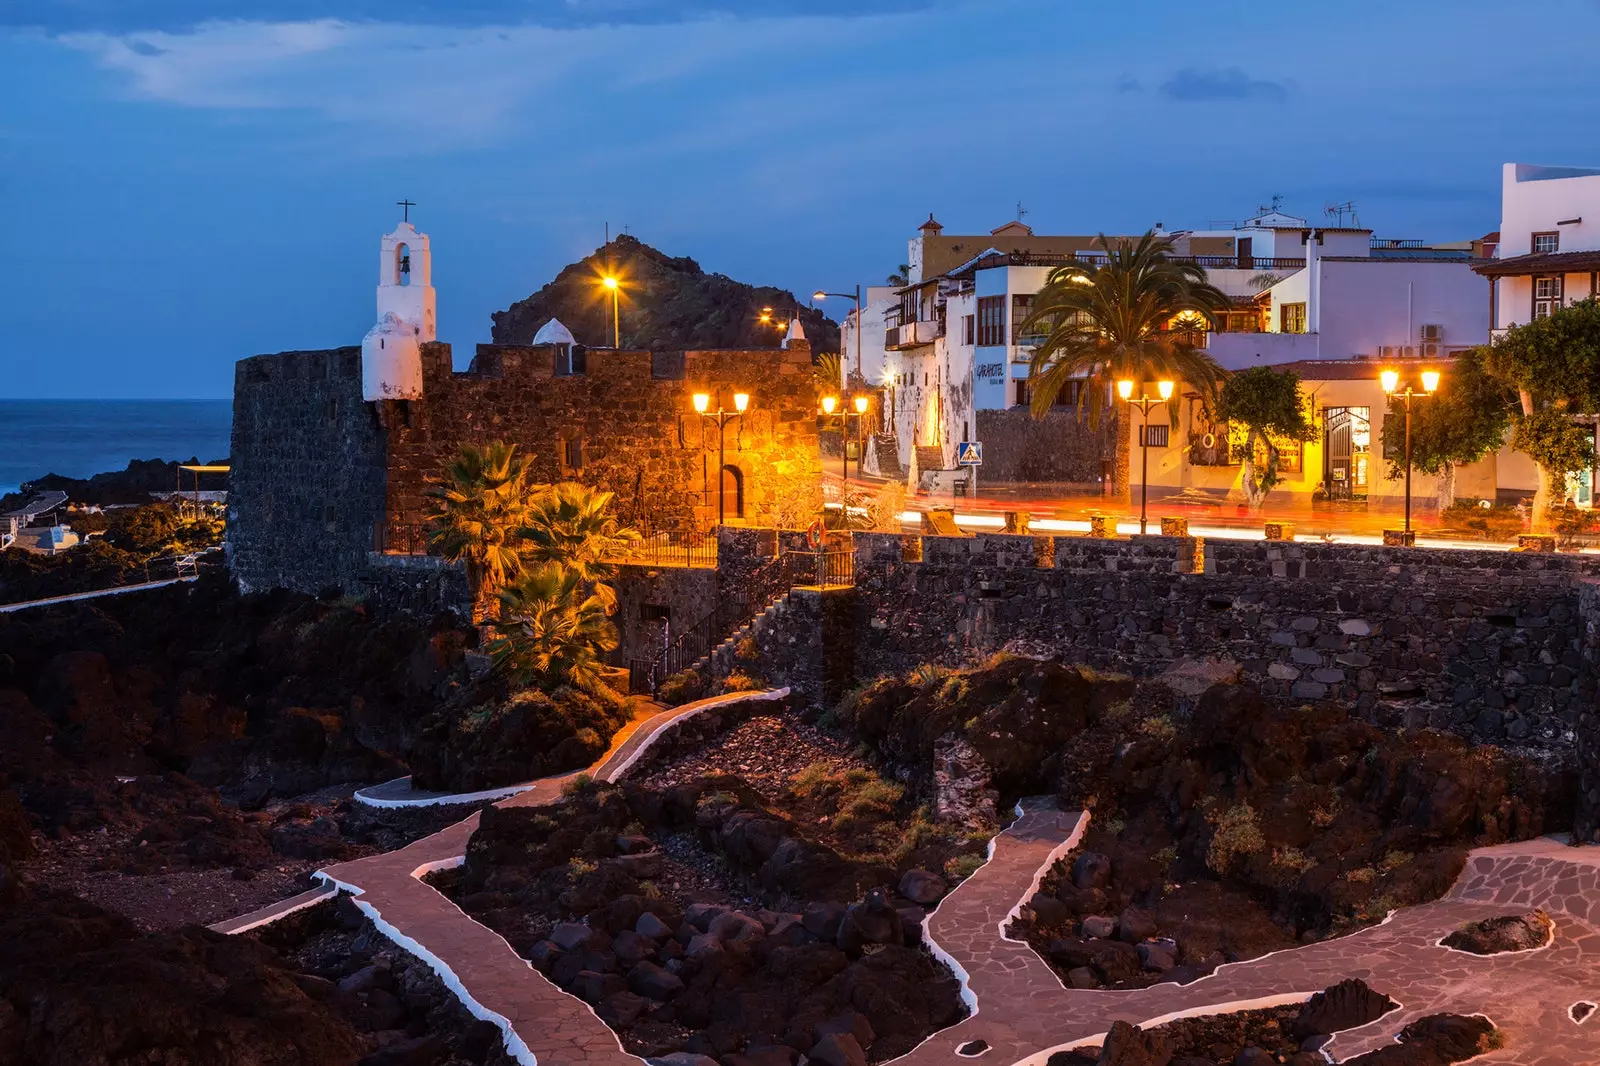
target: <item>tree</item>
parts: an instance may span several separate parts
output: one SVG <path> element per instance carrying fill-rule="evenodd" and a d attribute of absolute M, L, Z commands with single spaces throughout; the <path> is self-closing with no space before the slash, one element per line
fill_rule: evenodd
<path fill-rule="evenodd" d="M 1513 416 L 1512 445 L 1536 460 L 1539 477 L 1534 503 L 1533 529 L 1547 531 L 1556 486 L 1569 474 L 1588 468 L 1594 460 L 1594 449 L 1584 429 L 1572 421 L 1572 415 L 1600 413 L 1600 306 L 1592 297 L 1510 330 L 1490 346 L 1480 349 L 1485 372 L 1518 395 L 1518 407 Z"/>
<path fill-rule="evenodd" d="M 890 285 L 901 286 L 905 286 L 909 284 L 909 279 L 910 265 L 903 263 L 898 266 L 897 271 L 888 275 L 885 282 Z"/>
<path fill-rule="evenodd" d="M 615 610 L 616 593 L 608 583 L 617 575 L 617 558 L 641 537 L 636 530 L 622 526 L 612 512 L 613 493 L 566 481 L 538 494 L 527 509 L 525 523 L 517 532 L 522 560 L 531 567 L 551 566 L 575 574 L 584 590 L 598 597 L 608 614 Z"/>
<path fill-rule="evenodd" d="M 545 564 L 527 571 L 515 582 L 498 591 L 499 619 L 491 623 L 498 637 L 488 647 L 497 667 L 518 681 L 535 683 L 548 690 L 564 684 L 587 686 L 595 683 L 601 655 L 618 647 L 618 634 L 599 595 L 587 591 L 578 570 Z"/>
<path fill-rule="evenodd" d="M 1267 494 L 1279 479 L 1280 442 L 1311 440 L 1316 432 L 1300 389 L 1299 376 L 1291 371 L 1278 371 L 1266 366 L 1258 366 L 1231 376 L 1222 386 L 1215 410 L 1215 417 L 1219 420 L 1244 429 L 1244 440 L 1235 447 L 1235 454 L 1243 463 L 1242 487 L 1250 510 L 1259 512 Z M 1258 473 L 1256 462 L 1258 447 L 1264 451 L 1265 468 Z"/>
<path fill-rule="evenodd" d="M 465 445 L 428 492 L 431 503 L 427 516 L 427 532 L 430 548 L 447 560 L 464 562 L 474 599 L 474 616 L 480 618 L 498 590 L 524 573 L 518 533 L 525 524 L 535 487 L 529 483 L 529 457 L 517 456 L 515 445 L 497 441 L 480 447 Z"/>
<path fill-rule="evenodd" d="M 1456 467 L 1476 462 L 1504 445 L 1515 395 L 1502 382 L 1485 374 L 1481 350 L 1469 350 L 1453 358 L 1440 378 L 1439 389 L 1428 399 L 1413 399 L 1411 434 L 1413 467 L 1437 478 L 1437 505 L 1440 513 L 1454 503 Z M 1385 451 L 1392 454 L 1388 476 L 1391 480 L 1404 477 L 1404 437 L 1392 442 L 1385 439 Z M 1384 431 L 1386 437 L 1392 425 L 1404 430 L 1404 400 L 1390 397 Z"/>
<path fill-rule="evenodd" d="M 1217 312 L 1230 305 L 1229 297 L 1206 282 L 1202 267 L 1168 259 L 1172 243 L 1150 231 L 1136 241 L 1099 236 L 1096 243 L 1109 254 L 1105 263 L 1073 261 L 1054 269 L 1017 332 L 1045 337 L 1033 353 L 1030 373 L 1033 417 L 1044 418 L 1070 380 L 1083 379 L 1079 407 L 1087 406 L 1091 426 L 1098 427 L 1100 414 L 1116 379 L 1182 379 L 1211 399 L 1226 374 L 1204 351 L 1194 346 L 1189 330 L 1171 328 L 1180 315 L 1215 325 Z M 1117 495 L 1127 494 L 1130 426 L 1124 412 L 1116 420 L 1117 451 L 1112 484 Z"/>

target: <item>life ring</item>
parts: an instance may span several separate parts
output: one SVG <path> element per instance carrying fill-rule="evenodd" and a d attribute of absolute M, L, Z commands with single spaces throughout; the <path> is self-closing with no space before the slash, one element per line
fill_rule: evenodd
<path fill-rule="evenodd" d="M 806 534 L 809 547 L 814 551 L 820 549 L 823 541 L 825 528 L 822 520 L 818 519 L 808 528 Z"/>
<path fill-rule="evenodd" d="M 1217 442 L 1215 433 L 1210 432 L 1206 432 L 1202 438 L 1203 447 L 1209 449 L 1214 448 Z"/>

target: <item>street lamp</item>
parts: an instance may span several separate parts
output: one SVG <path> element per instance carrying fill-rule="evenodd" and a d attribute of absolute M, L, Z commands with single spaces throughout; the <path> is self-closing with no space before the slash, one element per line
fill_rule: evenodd
<path fill-rule="evenodd" d="M 620 326 L 619 305 L 620 281 L 616 276 L 608 274 L 601 278 L 602 287 L 610 291 L 613 308 L 614 342 L 613 348 L 620 349 Z"/>
<path fill-rule="evenodd" d="M 864 324 L 862 319 L 861 296 L 860 285 L 856 284 L 853 294 L 832 293 L 819 290 L 813 293 L 813 300 L 819 300 L 830 298 L 838 298 L 853 299 L 855 303 L 856 325 L 856 377 L 862 377 L 862 336 Z"/>
<path fill-rule="evenodd" d="M 1135 383 L 1132 379 L 1122 379 L 1117 382 L 1117 390 L 1120 397 L 1132 406 L 1138 406 L 1142 416 L 1141 437 L 1141 450 L 1142 456 L 1140 528 L 1141 536 L 1147 532 L 1148 460 L 1148 416 L 1150 408 L 1158 403 L 1169 401 L 1174 393 L 1174 382 L 1170 380 L 1157 381 L 1158 397 L 1151 397 L 1142 391 L 1138 399 L 1133 398 Z"/>
<path fill-rule="evenodd" d="M 821 405 L 824 416 L 829 419 L 837 418 L 839 422 L 841 441 L 841 472 L 845 490 L 848 486 L 848 445 L 846 440 L 850 411 L 840 407 L 839 398 L 832 394 L 821 397 Z M 868 411 L 870 404 L 870 397 L 863 393 L 858 393 L 851 400 L 857 422 L 859 447 L 861 421 Z M 858 476 L 860 472 L 861 459 L 858 451 Z M 842 500 L 844 488 L 841 492 Z"/>
<path fill-rule="evenodd" d="M 742 415 L 747 411 L 750 398 L 747 393 L 734 393 L 734 411 L 728 411 L 719 406 L 715 413 L 709 412 L 711 396 L 705 393 L 694 393 L 693 404 L 696 413 L 705 421 L 714 421 L 718 429 L 718 527 L 724 523 L 725 515 L 725 430 L 728 422 L 740 417 L 742 429 Z"/>
<path fill-rule="evenodd" d="M 1440 379 L 1439 371 L 1425 370 L 1420 375 L 1422 391 L 1418 394 L 1408 382 L 1403 391 L 1399 390 L 1400 376 L 1398 370 L 1386 369 L 1380 372 L 1380 380 L 1384 392 L 1391 397 L 1399 397 L 1404 400 L 1405 414 L 1405 435 L 1404 452 L 1405 474 L 1405 510 L 1403 539 L 1406 546 L 1414 543 L 1411 528 L 1411 481 L 1412 459 L 1411 422 L 1412 402 L 1414 396 L 1432 396 L 1437 390 Z"/>

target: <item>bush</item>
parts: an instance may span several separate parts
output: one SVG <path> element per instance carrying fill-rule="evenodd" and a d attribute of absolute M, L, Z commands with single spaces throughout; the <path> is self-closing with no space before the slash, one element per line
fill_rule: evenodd
<path fill-rule="evenodd" d="M 1526 526 L 1523 512 L 1515 507 L 1496 505 L 1485 506 L 1489 501 L 1459 501 L 1440 513 L 1441 524 L 1448 529 L 1477 534 L 1481 540 L 1508 541 L 1514 539 L 1525 530 Z"/>
<path fill-rule="evenodd" d="M 1233 806 L 1222 815 L 1208 848 L 1206 859 L 1207 864 L 1214 872 L 1225 875 L 1236 857 L 1247 856 L 1261 851 L 1266 845 L 1255 811 L 1248 803 Z"/>
<path fill-rule="evenodd" d="M 739 670 L 734 670 L 723 679 L 721 687 L 724 693 L 755 691 L 761 690 L 765 687 L 764 683 L 756 677 Z"/>
<path fill-rule="evenodd" d="M 705 680 L 699 673 L 691 668 L 682 671 L 667 678 L 661 685 L 657 693 L 658 700 L 669 706 L 676 706 L 704 698 L 706 686 Z"/>
<path fill-rule="evenodd" d="M 453 792 L 475 791 L 506 786 L 587 767 L 604 754 L 611 738 L 631 717 L 628 702 L 601 684 L 586 687 L 562 686 L 549 693 L 536 689 L 526 689 L 466 707 L 438 712 L 425 720 L 410 761 L 417 788 Z"/>

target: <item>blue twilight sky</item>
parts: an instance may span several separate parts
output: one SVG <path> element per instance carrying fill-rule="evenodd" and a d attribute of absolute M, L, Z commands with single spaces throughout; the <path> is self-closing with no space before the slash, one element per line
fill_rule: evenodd
<path fill-rule="evenodd" d="M 805 291 L 879 281 L 904 258 L 904 242 L 931 210 L 952 231 L 983 232 L 1010 219 L 1019 200 L 1039 232 L 1133 231 L 1243 217 L 1277 192 L 1292 212 L 1317 216 L 1326 202 L 1351 200 L 1380 235 L 1462 240 L 1497 227 L 1500 163 L 1600 164 L 1600 2 L 1551 0 L 1525 12 L 1500 0 L 1348 0 L 1332 5 L 1142 0 L 1116 5 L 1056 0 L 7 0 L 0 4 L 0 183 L 6 263 L 0 288 L 0 397 L 212 397 L 230 393 L 233 360 L 254 353 L 357 342 L 372 321 L 377 241 L 406 195 L 433 240 L 441 333 L 462 360 L 489 331 L 489 313 L 532 291 L 601 242 L 606 222 L 716 272 Z"/>

